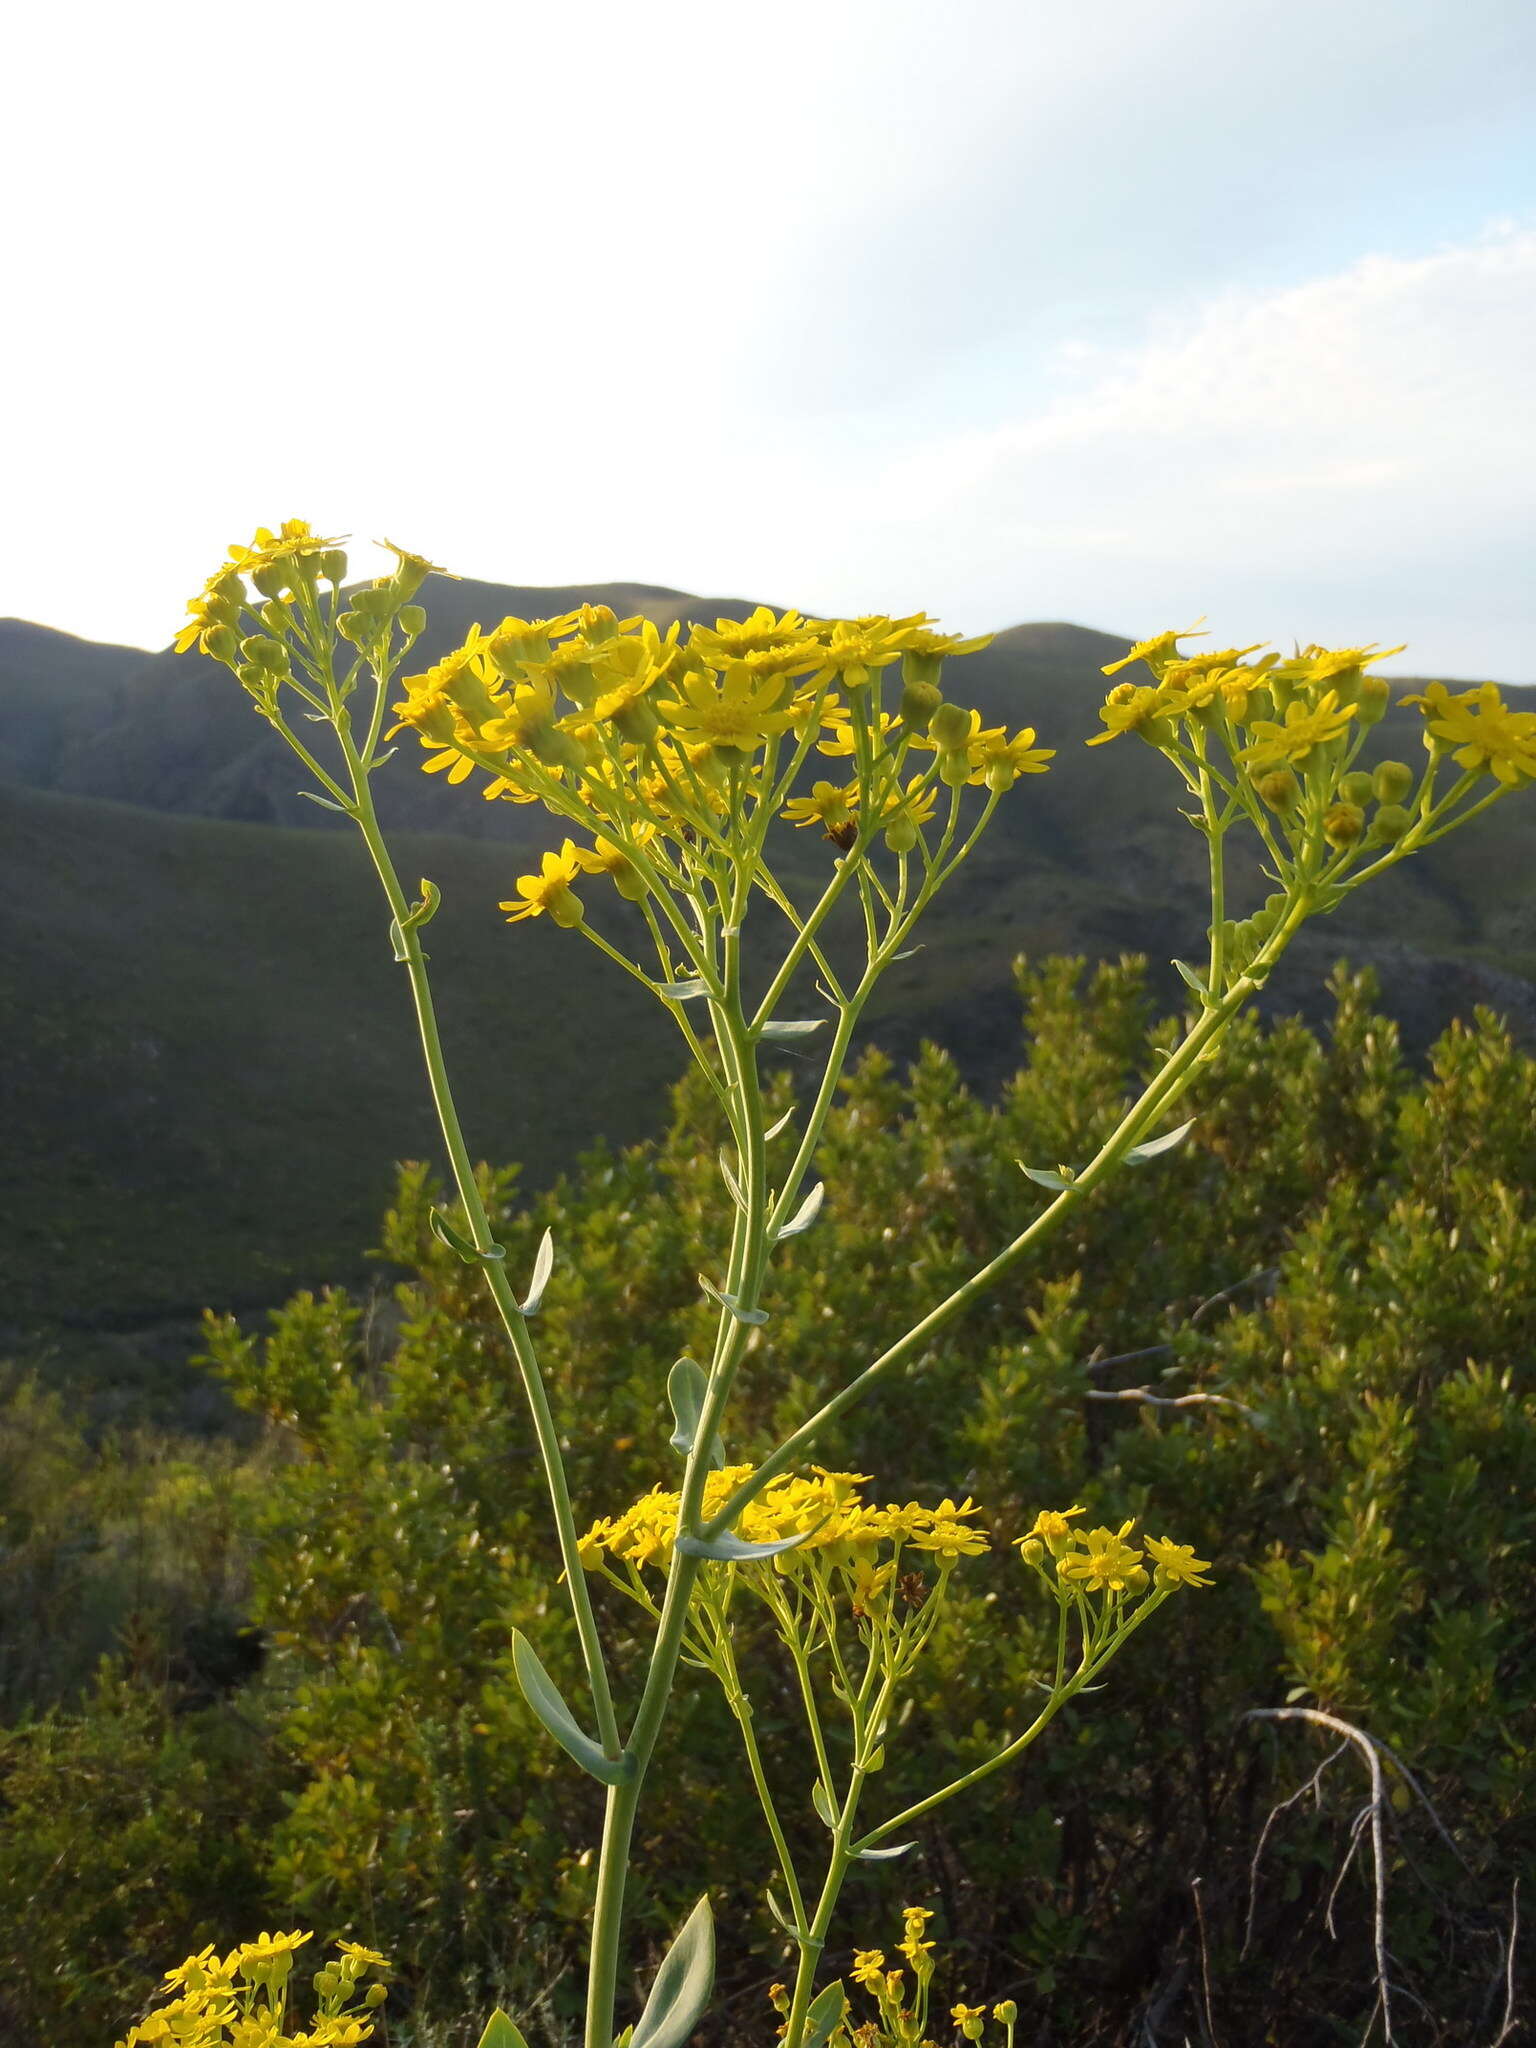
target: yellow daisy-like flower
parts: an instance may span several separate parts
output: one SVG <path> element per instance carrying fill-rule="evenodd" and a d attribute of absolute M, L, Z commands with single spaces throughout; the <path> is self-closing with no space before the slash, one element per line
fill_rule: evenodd
<path fill-rule="evenodd" d="M 334 1944 L 342 1954 L 362 1966 L 368 1967 L 389 1968 L 393 1967 L 384 1956 L 373 1949 L 339 1938 Z"/>
<path fill-rule="evenodd" d="M 908 681 L 938 683 L 944 660 L 983 650 L 991 644 L 995 636 L 990 634 L 965 638 L 959 635 L 942 633 L 928 626 L 922 614 L 911 622 L 907 635 L 902 672 Z"/>
<path fill-rule="evenodd" d="M 1070 1521 L 1084 1512 L 1082 1506 L 1076 1504 L 1064 1511 L 1044 1510 L 1039 1512 L 1033 1525 L 1023 1538 L 1017 1539 L 1016 1548 L 1033 1540 L 1043 1543 L 1053 1556 L 1060 1556 L 1068 1549 L 1076 1533 L 1070 1528 Z"/>
<path fill-rule="evenodd" d="M 1134 1590 L 1135 1575 L 1140 1571 L 1143 1584 L 1146 1575 L 1141 1569 L 1141 1551 L 1123 1541 L 1134 1526 L 1134 1521 L 1125 1521 L 1117 1533 L 1102 1527 L 1089 1532 L 1081 1539 L 1085 1547 L 1082 1552 L 1063 1555 L 1057 1564 L 1061 1577 L 1083 1581 L 1089 1590 L 1102 1592 Z"/>
<path fill-rule="evenodd" d="M 989 1539 L 983 1531 L 967 1526 L 963 1518 L 978 1514 L 982 1511 L 968 1497 L 959 1505 L 947 1498 L 935 1509 L 929 1511 L 925 1527 L 914 1530 L 911 1539 L 914 1548 L 935 1554 L 944 1562 L 952 1563 L 960 1557 L 983 1554 L 989 1547 Z"/>
<path fill-rule="evenodd" d="M 839 701 L 825 705 L 822 714 L 822 723 L 828 736 L 817 742 L 817 751 L 831 758 L 852 758 L 857 751 L 851 710 Z M 894 715 L 883 712 L 870 725 L 875 751 L 879 753 L 897 731 L 899 721 Z"/>
<path fill-rule="evenodd" d="M 1405 650 L 1407 642 L 1394 647 L 1382 649 L 1373 644 L 1345 649 L 1329 650 L 1314 645 L 1305 650 L 1304 681 L 1311 686 L 1319 686 L 1336 677 L 1344 677 L 1361 673 L 1372 664 L 1386 659 Z"/>
<path fill-rule="evenodd" d="M 951 2007 L 951 2017 L 955 2026 L 965 2039 L 972 2041 L 980 2040 L 984 2027 L 987 2009 L 983 2006 L 970 2007 L 960 2002 Z"/>
<path fill-rule="evenodd" d="M 826 781 L 819 780 L 814 783 L 809 796 L 790 799 L 780 815 L 800 828 L 819 823 L 829 832 L 855 824 L 858 792 L 857 782 L 840 788 Z"/>
<path fill-rule="evenodd" d="M 574 843 L 567 837 L 559 852 L 547 852 L 543 855 L 540 875 L 518 877 L 516 884 L 519 898 L 501 902 L 498 907 L 509 912 L 508 922 L 517 922 L 548 913 L 556 924 L 572 929 L 584 921 L 584 911 L 570 888 L 583 871 Z"/>
<path fill-rule="evenodd" d="M 1238 757 L 1253 770 L 1260 770 L 1283 765 L 1301 765 L 1317 747 L 1328 744 L 1342 734 L 1356 713 L 1356 706 L 1340 706 L 1336 691 L 1329 690 L 1311 707 L 1299 700 L 1288 705 L 1283 723 L 1270 720 L 1257 720 L 1252 729 L 1257 738 Z"/>
<path fill-rule="evenodd" d="M 776 678 L 765 685 L 757 683 L 743 663 L 733 662 L 726 667 L 719 687 L 706 675 L 687 675 L 682 680 L 682 698 L 658 702 L 656 709 L 665 722 L 684 738 L 750 753 L 767 738 L 786 731 L 793 722 L 793 713 L 773 708 L 782 694 Z"/>
<path fill-rule="evenodd" d="M 1210 1569 L 1210 1560 L 1199 1560 L 1194 1554 L 1193 1547 L 1174 1543 L 1170 1540 L 1147 1537 L 1145 1541 L 1146 1550 L 1154 1565 L 1154 1580 L 1158 1587 L 1172 1588 L 1182 1585 L 1205 1586 L 1213 1582 L 1199 1575 Z"/>
<path fill-rule="evenodd" d="M 1099 712 L 1100 720 L 1108 729 L 1085 742 L 1090 746 L 1105 744 L 1125 731 L 1140 731 L 1166 710 L 1166 703 L 1159 687 L 1122 683 L 1111 690 Z"/>
<path fill-rule="evenodd" d="M 1134 644 L 1125 656 L 1103 667 L 1101 673 L 1112 676 L 1138 660 L 1144 661 L 1160 681 L 1166 669 L 1179 659 L 1178 642 L 1185 637 L 1201 637 L 1198 631 L 1200 624 L 1198 619 L 1190 629 L 1169 629 L 1158 635 Z"/>
<path fill-rule="evenodd" d="M 1421 694 L 1404 700 L 1422 708 L 1428 733 L 1454 747 L 1453 759 L 1464 769 L 1489 772 L 1507 786 L 1516 787 L 1536 780 L 1536 713 L 1512 711 L 1504 702 L 1498 687 L 1490 682 L 1453 696 L 1443 683 L 1433 682 Z"/>
<path fill-rule="evenodd" d="M 689 649 L 694 655 L 717 669 L 724 669 L 731 663 L 751 653 L 799 644 L 815 638 L 814 625 L 797 612 L 789 611 L 779 617 L 768 606 L 758 606 L 744 622 L 718 617 L 713 630 L 695 623 L 690 628 Z"/>
<path fill-rule="evenodd" d="M 1006 791 L 1021 775 L 1047 772 L 1049 762 L 1055 758 L 1056 750 L 1035 747 L 1036 733 L 1034 728 L 1024 728 L 1009 741 L 1000 730 L 996 735 L 986 734 L 973 744 L 973 753 L 981 779 L 991 790 Z"/>
<path fill-rule="evenodd" d="M 849 690 L 867 686 L 878 671 L 899 659 L 909 643 L 913 621 L 894 621 L 882 615 L 853 621 L 833 621 L 824 644 L 818 649 L 820 663 L 813 680 L 816 685 L 836 680 Z"/>
<path fill-rule="evenodd" d="M 925 788 L 923 776 L 915 776 L 910 779 L 905 792 L 896 786 L 885 795 L 880 814 L 881 820 L 887 825 L 899 820 L 922 826 L 932 820 L 937 810 L 938 796 L 936 788 L 930 785 Z"/>
<path fill-rule="evenodd" d="M 850 1974 L 856 1983 L 870 1989 L 877 1989 L 883 1980 L 885 1961 L 884 1952 L 879 1950 L 856 1951 Z"/>

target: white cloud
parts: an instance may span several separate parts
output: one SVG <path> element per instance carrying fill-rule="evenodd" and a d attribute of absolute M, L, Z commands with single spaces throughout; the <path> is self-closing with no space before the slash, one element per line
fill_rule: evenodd
<path fill-rule="evenodd" d="M 1400 667 L 1536 671 L 1536 647 L 1515 637 L 1510 616 L 1532 592 L 1516 565 L 1532 537 L 1532 366 L 1536 361 L 1536 232 L 1502 227 L 1473 243 L 1413 259 L 1370 255 L 1338 274 L 1278 292 L 1231 294 L 1160 322 L 1139 345 L 1063 351 L 1055 399 L 987 431 L 933 439 L 889 463 L 868 498 L 881 549 L 897 548 L 905 577 L 934 562 L 937 538 L 961 527 L 972 541 L 967 563 L 947 572 L 968 615 L 1067 616 L 1144 628 L 1191 605 L 1244 636 L 1416 639 Z"/>

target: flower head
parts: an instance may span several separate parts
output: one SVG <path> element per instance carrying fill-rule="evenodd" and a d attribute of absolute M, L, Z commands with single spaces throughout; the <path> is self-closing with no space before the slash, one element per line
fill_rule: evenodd
<path fill-rule="evenodd" d="M 1358 707 L 1340 705 L 1336 691 L 1329 690 L 1312 706 L 1299 699 L 1287 706 L 1284 721 L 1258 720 L 1252 728 L 1256 739 L 1239 756 L 1251 769 L 1260 770 L 1283 765 L 1299 765 L 1306 761 L 1314 749 L 1328 744 L 1343 734 Z"/>
<path fill-rule="evenodd" d="M 1443 683 L 1433 682 L 1421 694 L 1404 700 L 1423 709 L 1428 734 L 1454 748 L 1453 759 L 1464 769 L 1489 772 L 1510 788 L 1536 780 L 1536 712 L 1515 712 L 1505 705 L 1497 685 L 1490 683 L 1453 695 Z"/>
<path fill-rule="evenodd" d="M 1189 629 L 1169 629 L 1158 635 L 1134 644 L 1125 656 L 1103 667 L 1101 672 L 1106 675 L 1112 675 L 1139 660 L 1143 661 L 1160 680 L 1167 668 L 1179 659 L 1178 642 L 1184 637 L 1200 637 L 1197 630 L 1200 624 L 1199 620 Z"/>
<path fill-rule="evenodd" d="M 782 692 L 776 678 L 760 684 L 742 662 L 729 663 L 719 684 L 706 674 L 687 674 L 682 680 L 682 698 L 659 702 L 656 709 L 668 725 L 681 735 L 719 747 L 751 752 L 768 737 L 784 732 L 794 723 L 793 713 L 777 708 Z"/>
<path fill-rule="evenodd" d="M 1145 1541 L 1146 1550 L 1154 1565 L 1154 1581 L 1159 1588 L 1173 1588 L 1183 1585 L 1204 1586 L 1212 1582 L 1200 1575 L 1210 1569 L 1210 1560 L 1199 1560 L 1194 1554 L 1193 1547 L 1174 1543 L 1170 1540 L 1147 1537 Z"/>
<path fill-rule="evenodd" d="M 1134 1526 L 1133 1521 L 1125 1521 L 1117 1533 L 1102 1527 L 1091 1531 L 1081 1538 L 1084 1550 L 1060 1556 L 1057 1569 L 1062 1577 L 1082 1581 L 1090 1591 L 1121 1592 L 1136 1589 L 1137 1574 L 1145 1584 L 1145 1573 L 1141 1566 L 1141 1552 L 1124 1541 Z"/>
<path fill-rule="evenodd" d="M 1085 1511 L 1079 1504 L 1064 1510 L 1041 1510 L 1026 1536 L 1017 1540 L 1018 1548 L 1033 1540 L 1042 1543 L 1056 1557 L 1069 1548 L 1075 1533 L 1070 1526 L 1071 1519 L 1080 1515 Z"/>
<path fill-rule="evenodd" d="M 583 922 L 585 912 L 570 888 L 583 870 L 573 842 L 567 837 L 559 852 L 547 852 L 543 855 L 540 875 L 519 877 L 516 884 L 519 899 L 505 900 L 497 906 L 509 912 L 508 922 L 516 922 L 548 913 L 556 923 L 571 929 Z"/>

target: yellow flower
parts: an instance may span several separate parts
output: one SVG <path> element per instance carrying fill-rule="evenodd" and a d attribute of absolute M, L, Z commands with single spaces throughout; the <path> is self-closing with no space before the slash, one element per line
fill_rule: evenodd
<path fill-rule="evenodd" d="M 781 815 L 799 828 L 820 823 L 829 833 L 855 823 L 858 792 L 857 782 L 840 789 L 827 781 L 819 780 L 814 783 L 810 796 L 790 799 Z"/>
<path fill-rule="evenodd" d="M 897 785 L 886 794 L 881 807 L 880 818 L 887 826 L 897 821 L 905 821 L 920 826 L 931 821 L 937 809 L 938 797 L 936 788 L 932 786 L 924 787 L 924 779 L 921 775 L 910 778 L 905 793 Z"/>
<path fill-rule="evenodd" d="M 951 2009 L 951 2017 L 956 2027 L 967 2040 L 978 2041 L 983 2031 L 987 2009 L 983 2006 L 970 2007 L 962 2003 L 957 2003 Z"/>
<path fill-rule="evenodd" d="M 1106 675 L 1113 675 L 1138 660 L 1144 661 L 1158 679 L 1178 658 L 1178 641 L 1186 637 L 1201 637 L 1197 630 L 1200 624 L 1199 620 L 1189 629 L 1170 629 L 1156 636 L 1134 644 L 1125 656 L 1103 667 L 1101 672 Z"/>
<path fill-rule="evenodd" d="M 1157 1586 L 1170 1588 L 1185 1585 L 1204 1586 L 1213 1582 L 1199 1575 L 1210 1569 L 1210 1561 L 1196 1558 L 1192 1546 L 1178 1545 L 1169 1540 L 1147 1537 L 1145 1541 L 1147 1553 L 1154 1563 L 1154 1578 Z"/>
<path fill-rule="evenodd" d="M 878 1950 L 856 1951 L 850 1973 L 856 1982 L 867 1988 L 876 1989 L 882 1980 L 885 1963 L 885 1952 Z"/>
<path fill-rule="evenodd" d="M 867 686 L 877 671 L 898 660 L 909 642 L 911 622 L 877 616 L 851 621 L 832 621 L 825 643 L 818 650 L 819 661 L 813 681 L 816 685 L 837 680 L 848 690 Z"/>
<path fill-rule="evenodd" d="M 968 1497 L 958 1506 L 948 1497 L 935 1509 L 928 1511 L 925 1526 L 913 1530 L 911 1541 L 916 1549 L 936 1554 L 943 1560 L 952 1562 L 960 1557 L 982 1554 L 989 1546 L 989 1540 L 983 1531 L 966 1526 L 962 1518 L 978 1514 L 982 1511 Z"/>
<path fill-rule="evenodd" d="M 867 1558 L 856 1558 L 853 1563 L 849 1592 L 852 1609 L 856 1619 L 872 1614 L 883 1597 L 895 1570 L 894 1560 L 876 1567 Z"/>
<path fill-rule="evenodd" d="M 899 1945 L 899 1951 L 914 1966 L 920 1977 L 931 1975 L 934 1944 L 924 1939 L 927 1923 L 934 1917 L 931 1909 L 908 1907 L 904 1909 L 904 1939 Z"/>
<path fill-rule="evenodd" d="M 644 877 L 624 849 L 599 835 L 592 849 L 574 848 L 575 858 L 583 872 L 596 875 L 607 875 L 612 879 L 621 896 L 630 901 L 643 901 L 649 892 Z M 651 836 L 652 829 L 643 836 Z"/>
<path fill-rule="evenodd" d="M 743 663 L 733 662 L 727 666 L 719 687 L 706 675 L 686 675 L 682 682 L 683 699 L 659 702 L 656 709 L 669 726 L 685 737 L 712 745 L 750 752 L 769 736 L 784 732 L 793 722 L 793 713 L 773 709 L 780 694 L 776 682 L 759 686 Z"/>
<path fill-rule="evenodd" d="M 917 615 L 907 632 L 903 672 L 907 681 L 937 684 L 945 658 L 965 655 L 987 648 L 995 636 L 990 634 L 966 639 L 959 635 L 939 633 L 928 626 L 923 615 Z"/>
<path fill-rule="evenodd" d="M 802 615 L 792 610 L 778 618 L 768 606 L 758 606 L 744 622 L 718 617 L 713 630 L 697 624 L 691 625 L 689 650 L 712 667 L 722 668 L 750 653 L 802 643 L 814 637 L 814 628 Z"/>
<path fill-rule="evenodd" d="M 498 907 L 509 912 L 508 922 L 522 921 L 548 912 L 556 924 L 572 929 L 584 921 L 582 907 L 570 889 L 582 870 L 573 842 L 567 837 L 558 853 L 548 851 L 543 855 L 540 875 L 519 877 L 515 885 L 522 902 L 513 899 L 501 902 Z"/>
<path fill-rule="evenodd" d="M 1504 703 L 1497 685 L 1488 683 L 1453 696 L 1443 683 L 1433 682 L 1419 695 L 1404 700 L 1422 707 L 1428 733 L 1454 747 L 1453 759 L 1466 770 L 1486 770 L 1511 788 L 1536 780 L 1536 713 L 1511 711 Z"/>
<path fill-rule="evenodd" d="M 853 757 L 857 749 L 851 711 L 847 706 L 835 702 L 827 705 L 822 713 L 822 723 L 829 736 L 817 742 L 817 751 L 831 758 Z M 894 715 L 882 712 L 870 725 L 874 750 L 878 753 L 896 731 L 899 721 Z"/>
<path fill-rule="evenodd" d="M 1081 1539 L 1085 1546 L 1084 1552 L 1061 1556 L 1057 1569 L 1062 1577 L 1082 1580 L 1091 1591 L 1133 1591 L 1132 1577 L 1140 1568 L 1141 1552 L 1123 1541 L 1135 1524 L 1127 1520 L 1116 1533 L 1102 1527 L 1089 1532 Z"/>
<path fill-rule="evenodd" d="M 1297 699 L 1287 707 L 1283 724 L 1272 720 L 1257 720 L 1252 729 L 1257 738 L 1238 757 L 1253 770 L 1303 763 L 1315 748 L 1330 743 L 1341 735 L 1356 712 L 1355 706 L 1340 706 L 1336 691 L 1328 690 L 1312 707 Z"/>
<path fill-rule="evenodd" d="M 1305 650 L 1307 659 L 1302 679 L 1307 685 L 1318 686 L 1336 677 L 1346 677 L 1360 674 L 1370 665 L 1404 651 L 1407 642 L 1394 647 L 1382 649 L 1372 645 L 1335 650 L 1328 650 L 1315 645 Z"/>
<path fill-rule="evenodd" d="M 253 1967 L 261 1968 L 284 1957 L 291 1957 L 298 1949 L 313 1938 L 311 1932 L 274 1933 L 270 1934 L 263 1933 L 256 1940 L 241 1944 L 235 1952 L 236 1967 L 247 1971 Z"/>
<path fill-rule="evenodd" d="M 568 613 L 553 619 L 532 621 L 507 616 L 489 636 L 486 644 L 488 656 L 500 673 L 510 680 L 517 678 L 526 666 L 535 666 L 549 660 L 552 641 L 570 632 L 575 622 L 576 613 Z"/>
<path fill-rule="evenodd" d="M 1090 746 L 1104 744 L 1126 731 L 1140 731 L 1165 710 L 1166 706 L 1160 689 L 1150 686 L 1122 683 L 1111 690 L 1099 712 L 1100 720 L 1108 729 L 1085 742 Z"/>
<path fill-rule="evenodd" d="M 1007 791 L 1020 775 L 1047 772 L 1048 763 L 1055 757 L 1056 750 L 1037 748 L 1035 728 L 1024 728 L 1011 741 L 1005 738 L 1001 730 L 994 734 L 984 734 L 972 746 L 972 756 L 980 772 L 979 778 L 993 791 Z"/>
<path fill-rule="evenodd" d="M 1061 1556 L 1069 1547 L 1076 1533 L 1069 1527 L 1070 1519 L 1080 1515 L 1085 1511 L 1079 1504 L 1062 1511 L 1043 1510 L 1038 1513 L 1035 1522 L 1024 1538 L 1016 1540 L 1019 1548 L 1032 1540 L 1039 1540 L 1055 1556 Z"/>

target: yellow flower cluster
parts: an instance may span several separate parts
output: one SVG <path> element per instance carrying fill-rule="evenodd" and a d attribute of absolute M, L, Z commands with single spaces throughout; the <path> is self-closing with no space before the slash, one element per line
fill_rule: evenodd
<path fill-rule="evenodd" d="M 307 2027 L 289 2022 L 288 1987 L 296 1952 L 312 1938 L 308 1932 L 264 1934 L 220 1957 L 211 1946 L 165 1974 L 166 2001 L 130 2030 L 116 2048 L 354 2048 L 374 2035 L 374 2015 L 388 1994 L 380 1981 L 362 1982 L 367 1972 L 389 1968 L 383 1955 L 352 1942 L 338 1941 L 336 1958 L 317 1969 L 312 1980 L 316 2011 Z"/>
<path fill-rule="evenodd" d="M 787 1474 L 772 1482 L 744 1511 L 734 1532 L 744 1542 L 767 1544 L 797 1535 L 803 1540 L 771 1561 L 782 1574 L 792 1572 L 811 1557 L 845 1569 L 855 1604 L 870 1609 L 883 1597 L 893 1578 L 897 1556 L 905 1548 L 931 1556 L 945 1572 L 962 1556 L 979 1555 L 989 1547 L 986 1535 L 970 1520 L 981 1512 L 968 1498 L 959 1504 L 949 1498 L 932 1508 L 914 1502 L 881 1506 L 866 1503 L 859 1489 L 870 1475 L 834 1472 L 814 1466 L 809 1477 Z M 657 1486 L 617 1518 L 599 1518 L 579 1541 L 584 1567 L 597 1571 L 606 1557 L 637 1570 L 668 1565 L 678 1530 L 680 1494 Z M 702 1515 L 708 1521 L 754 1468 L 742 1464 L 712 1471 L 705 1485 Z M 891 1549 L 890 1559 L 876 1563 L 881 1546 Z"/>
<path fill-rule="evenodd" d="M 1030 1530 L 1016 1542 L 1026 1562 L 1045 1575 L 1045 1557 L 1053 1559 L 1058 1579 L 1066 1588 L 1111 1595 L 1141 1594 L 1152 1588 L 1166 1592 L 1184 1585 L 1207 1586 L 1210 1561 L 1196 1558 L 1192 1546 L 1179 1545 L 1166 1538 L 1143 1538 L 1143 1548 L 1127 1541 L 1135 1527 L 1134 1519 L 1125 1521 L 1116 1532 L 1102 1526 L 1085 1532 L 1070 1525 L 1084 1510 L 1076 1505 L 1065 1510 L 1041 1510 Z"/>
<path fill-rule="evenodd" d="M 1007 790 L 1020 775 L 1041 772 L 1051 757 L 1029 729 L 984 728 L 977 712 L 943 702 L 937 683 L 943 660 L 989 644 L 937 633 L 924 616 L 818 620 L 759 607 L 748 619 L 660 631 L 651 621 L 588 605 L 550 620 L 505 619 L 489 634 L 475 626 L 464 643 L 427 671 L 404 679 L 396 729 L 414 730 L 428 755 L 423 767 L 458 783 L 482 769 L 487 799 L 538 803 L 595 838 L 591 852 L 568 838 L 503 906 L 514 921 L 546 914 L 567 927 L 584 921 L 574 885 L 582 873 L 608 873 L 630 900 L 641 901 L 697 843 L 718 843 L 723 819 L 736 823 L 767 805 L 797 825 L 816 824 L 844 851 L 878 830 L 897 852 L 912 849 L 935 812 L 939 785 Z M 790 796 L 795 772 L 813 747 L 854 762 L 854 778 L 844 786 L 818 780 L 807 797 Z M 905 678 L 898 708 L 888 713 L 879 704 L 883 673 L 899 661 Z"/>
<path fill-rule="evenodd" d="M 1284 661 L 1272 651 L 1249 663 L 1257 645 L 1187 656 L 1178 647 L 1186 632 L 1170 631 L 1136 644 L 1125 657 L 1104 667 L 1109 676 L 1140 660 L 1154 675 L 1152 686 L 1123 682 L 1112 688 L 1099 714 L 1106 729 L 1088 743 L 1101 744 L 1132 731 L 1165 751 L 1175 750 L 1181 735 L 1193 740 L 1195 728 L 1225 730 L 1235 757 L 1256 776 L 1278 769 L 1306 769 L 1339 741 L 1379 722 L 1390 701 L 1390 686 L 1371 666 L 1403 651 L 1403 646 L 1329 649 L 1313 644 Z M 1457 763 L 1471 772 L 1492 774 L 1511 787 L 1536 780 L 1536 713 L 1510 710 L 1492 682 L 1457 694 L 1438 681 L 1403 702 L 1419 707 L 1425 719 L 1426 745 L 1454 751 Z"/>

